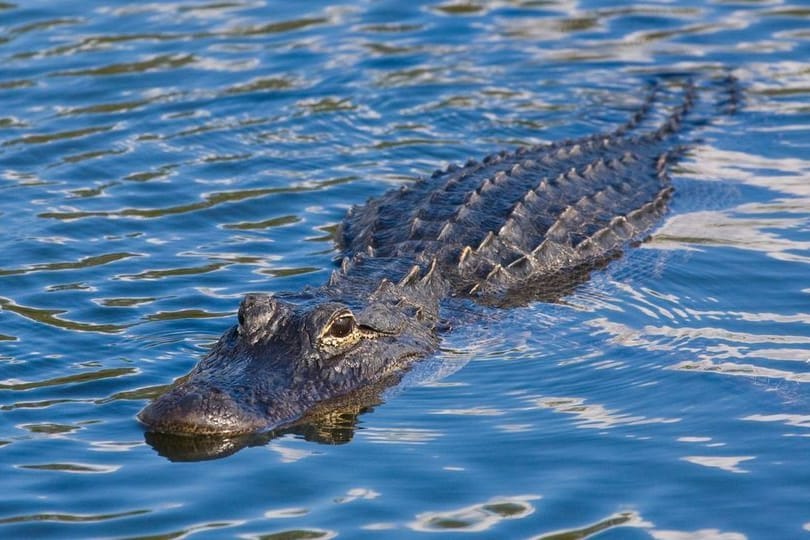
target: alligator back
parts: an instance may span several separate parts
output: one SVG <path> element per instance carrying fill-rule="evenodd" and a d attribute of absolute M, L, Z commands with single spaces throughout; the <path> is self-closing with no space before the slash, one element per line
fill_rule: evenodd
<path fill-rule="evenodd" d="M 647 128 L 659 93 L 653 89 L 629 122 L 608 133 L 498 153 L 460 167 L 452 165 L 423 180 L 352 208 L 341 226 L 340 241 L 344 256 L 343 273 L 350 272 L 362 259 L 383 258 L 416 266 L 409 276 L 389 276 L 389 279 L 408 279 L 433 270 L 444 278 L 453 296 L 470 297 L 484 303 L 505 304 L 523 303 L 536 299 L 555 299 L 570 291 L 568 284 L 579 284 L 589 271 L 616 256 L 627 243 L 642 239 L 663 214 L 672 191 L 666 168 L 682 151 L 678 138 L 684 118 L 694 104 L 696 92 L 692 82 L 683 83 L 679 98 L 658 124 Z"/>

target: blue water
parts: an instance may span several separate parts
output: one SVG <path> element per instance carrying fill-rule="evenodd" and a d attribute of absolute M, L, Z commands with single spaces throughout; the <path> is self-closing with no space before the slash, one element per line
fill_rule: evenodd
<path fill-rule="evenodd" d="M 803 2 L 734 1 L 700 2 L 352 2 L 58 2 L 14 0 L 0 3 L 0 371 L 0 538 L 410 538 L 441 530 L 442 537 L 696 539 L 800 538 L 810 535 L 810 70 L 810 8 Z M 146 442 L 134 415 L 166 384 L 189 370 L 233 320 L 241 295 L 321 285 L 333 267 L 332 234 L 347 208 L 442 166 L 504 148 L 603 131 L 625 120 L 657 73 L 688 72 L 706 80 L 729 70 L 746 92 L 738 112 L 701 129 L 690 153 L 672 172 L 677 191 L 668 216 L 645 244 L 608 267 L 561 304 L 532 304 L 453 331 L 439 352 L 374 410 L 362 415 L 349 443 L 328 446 L 288 434 L 214 461 L 169 461 Z"/>

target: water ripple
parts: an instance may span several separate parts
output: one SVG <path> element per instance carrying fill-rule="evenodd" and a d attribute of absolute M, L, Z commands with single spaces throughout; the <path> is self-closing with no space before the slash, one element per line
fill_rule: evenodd
<path fill-rule="evenodd" d="M 477 532 L 490 530 L 503 520 L 522 519 L 534 513 L 534 506 L 532 502 L 542 498 L 537 495 L 521 495 L 523 496 L 500 497 L 492 499 L 486 502 L 446 512 L 428 512 L 417 515 L 415 521 L 409 526 L 414 530 L 422 532 L 443 532 L 454 531 Z"/>
<path fill-rule="evenodd" d="M 810 201 L 810 70 L 810 11 L 799 2 L 606 3 L 591 1 L 270 2 L 250 1 L 91 2 L 0 2 L 0 192 L 0 251 L 0 474 L 5 482 L 0 537 L 182 537 L 309 538 L 395 536 L 437 531 L 536 539 L 636 535 L 666 540 L 794 537 L 808 528 L 808 515 L 797 489 L 810 483 L 803 460 L 808 444 Z M 292 433 L 247 444 L 227 440 L 218 448 L 227 460 L 172 464 L 153 452 L 134 417 L 143 404 L 188 370 L 230 324 L 242 294 L 320 286 L 332 267 L 336 229 L 348 207 L 443 167 L 498 150 L 610 130 L 638 106 L 651 79 L 688 73 L 706 83 L 733 74 L 744 94 L 734 113 L 703 126 L 697 117 L 714 106 L 699 102 L 687 156 L 671 171 L 677 192 L 661 228 L 560 303 L 504 311 L 463 304 L 442 352 L 422 365 L 374 411 L 358 416 L 355 431 L 320 444 Z"/>

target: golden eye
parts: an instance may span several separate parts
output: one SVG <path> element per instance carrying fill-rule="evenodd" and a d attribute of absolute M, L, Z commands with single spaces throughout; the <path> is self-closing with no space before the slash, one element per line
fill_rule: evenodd
<path fill-rule="evenodd" d="M 330 325 L 326 334 L 329 337 L 340 339 L 347 337 L 355 330 L 355 318 L 350 314 L 345 314 L 333 320 Z"/>

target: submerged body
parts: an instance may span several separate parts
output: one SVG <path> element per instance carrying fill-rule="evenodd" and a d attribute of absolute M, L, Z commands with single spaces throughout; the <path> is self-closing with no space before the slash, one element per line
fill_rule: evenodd
<path fill-rule="evenodd" d="M 228 330 L 200 363 L 139 414 L 139 419 L 156 433 L 231 435 L 284 428 L 314 414 L 354 404 L 359 407 L 377 402 L 380 391 L 397 383 L 412 364 L 436 350 L 445 327 L 445 302 L 456 297 L 495 306 L 515 306 L 537 300 L 556 301 L 585 280 L 590 272 L 618 256 L 627 244 L 643 239 L 665 211 L 672 190 L 666 168 L 683 152 L 679 137 L 685 117 L 697 99 L 694 85 L 685 83 L 677 100 L 659 122 L 651 121 L 659 93 L 654 87 L 631 120 L 609 133 L 501 153 L 436 172 L 430 177 L 352 208 L 341 225 L 339 239 L 343 262 L 324 287 L 297 293 L 247 296 L 240 305 L 237 325 Z"/>

